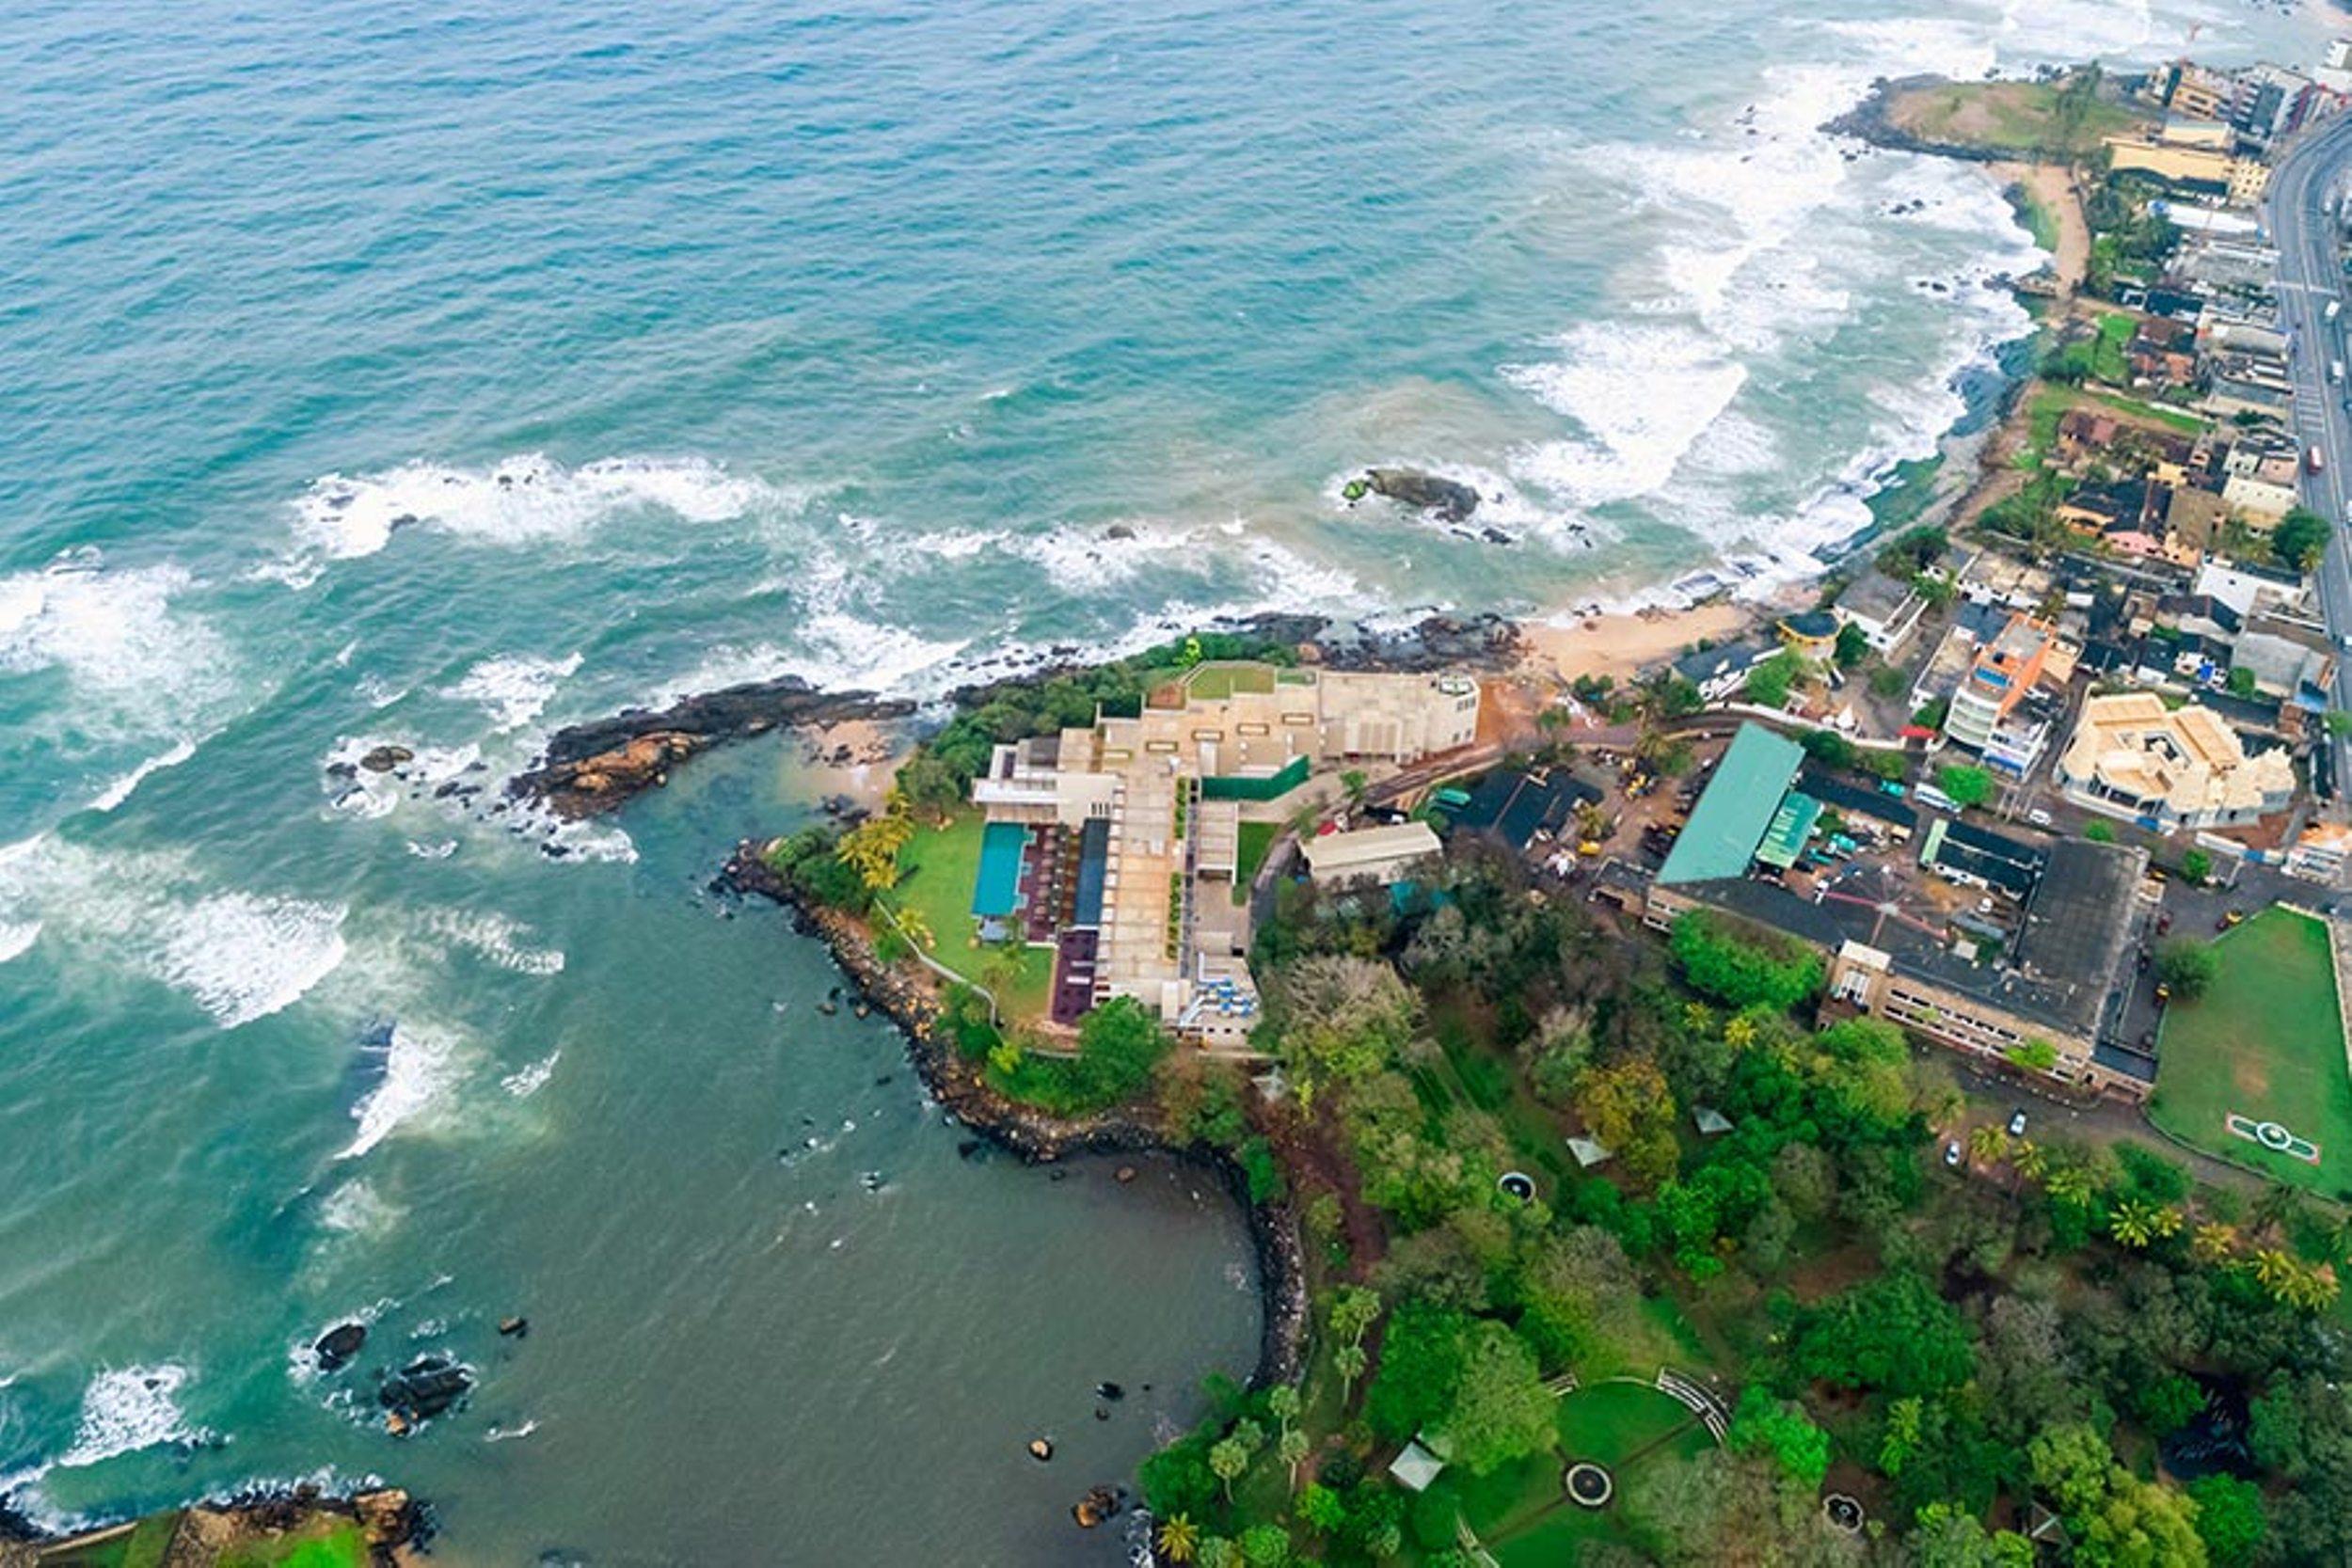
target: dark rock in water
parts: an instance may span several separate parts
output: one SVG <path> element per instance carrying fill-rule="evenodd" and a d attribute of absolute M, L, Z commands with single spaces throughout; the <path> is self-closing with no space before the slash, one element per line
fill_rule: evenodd
<path fill-rule="evenodd" d="M 396 1372 L 386 1374 L 378 1390 L 379 1405 L 411 1424 L 437 1417 L 452 1408 L 469 1392 L 474 1378 L 470 1370 L 445 1354 L 428 1354 L 418 1357 Z"/>
<path fill-rule="evenodd" d="M 983 1151 L 985 1147 L 982 1140 L 976 1138 L 959 1140 L 957 1150 L 960 1158 L 969 1161 L 978 1157 Z"/>
<path fill-rule="evenodd" d="M 662 710 L 632 710 L 612 718 L 566 727 L 549 737 L 540 764 L 511 780 L 507 792 L 515 797 L 543 801 L 562 816 L 580 817 L 612 810 L 646 789 L 664 784 L 671 768 L 714 746 L 777 727 L 902 718 L 914 712 L 914 704 L 860 691 L 826 692 L 794 676 L 688 697 Z"/>
<path fill-rule="evenodd" d="M 529 1331 L 529 1322 L 527 1318 L 518 1315 L 503 1318 L 498 1325 L 498 1333 L 503 1337 L 518 1338 L 526 1337 Z"/>
<path fill-rule="evenodd" d="M 319 1370 L 330 1373 L 341 1370 L 355 1357 L 366 1341 L 368 1331 L 364 1324 L 354 1322 L 338 1324 L 331 1328 L 316 1341 L 313 1348 Z"/>
<path fill-rule="evenodd" d="M 1104 537 L 1108 540 L 1125 541 L 1136 538 L 1135 531 L 1129 524 L 1116 523 L 1107 527 L 1104 531 Z"/>
<path fill-rule="evenodd" d="M 357 779 L 358 767 L 351 762 L 340 760 L 327 764 L 324 771 L 327 778 L 342 781 Z"/>
<path fill-rule="evenodd" d="M 1032 1457 L 1041 1463 L 1051 1461 L 1055 1450 L 1054 1446 L 1048 1438 L 1041 1437 L 1033 1438 L 1027 1445 L 1027 1450 Z"/>
<path fill-rule="evenodd" d="M 373 748 L 359 759 L 358 768 L 378 774 L 389 772 L 413 759 L 414 752 L 402 746 L 387 744 Z"/>
<path fill-rule="evenodd" d="M 1073 1517 L 1082 1528 L 1091 1528 L 1118 1515 L 1126 1506 L 1126 1495 L 1123 1488 L 1104 1484 L 1092 1487 L 1082 1500 L 1073 1507 Z"/>
<path fill-rule="evenodd" d="M 1110 1412 L 1106 1406 L 1098 1404 L 1094 1409 L 1094 1418 L 1099 1421 L 1107 1421 L 1110 1418 Z"/>
<path fill-rule="evenodd" d="M 1470 485 L 1412 469 L 1397 468 L 1375 468 L 1368 470 L 1363 478 L 1373 491 L 1406 505 L 1428 513 L 1448 523 L 1465 522 L 1478 507 L 1480 497 Z"/>
<path fill-rule="evenodd" d="M 1124 1388 L 1119 1384 L 1108 1380 L 1098 1384 L 1095 1390 L 1097 1397 L 1108 1401 L 1116 1402 L 1124 1399 Z"/>

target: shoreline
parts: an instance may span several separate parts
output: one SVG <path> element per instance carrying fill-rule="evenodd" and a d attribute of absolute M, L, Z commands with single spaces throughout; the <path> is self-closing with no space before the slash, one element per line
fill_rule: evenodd
<path fill-rule="evenodd" d="M 1043 1165 L 1084 1155 L 1164 1154 L 1212 1172 L 1243 1213 L 1258 1263 L 1258 1291 L 1262 1311 L 1259 1353 L 1249 1384 L 1260 1388 L 1295 1380 L 1304 1364 L 1309 1320 L 1303 1243 L 1298 1216 L 1287 1199 L 1252 1202 L 1246 1175 L 1232 1159 L 1206 1145 L 1178 1142 L 1120 1107 L 1080 1119 L 1059 1117 L 1000 1097 L 933 1026 L 939 1008 L 929 986 L 878 958 L 861 924 L 806 899 L 761 859 L 757 841 L 740 842 L 713 879 L 713 888 L 734 895 L 768 899 L 788 911 L 795 932 L 819 941 L 849 985 L 849 997 L 888 1018 L 902 1037 L 910 1065 L 951 1121 L 1030 1165 Z"/>
<path fill-rule="evenodd" d="M 0 1497 L 0 1568 L 38 1568 L 57 1552 L 100 1547 L 155 1522 L 169 1521 L 169 1532 L 159 1560 L 169 1568 L 204 1568 L 234 1553 L 238 1561 L 262 1560 L 251 1554 L 279 1542 L 304 1548 L 287 1538 L 326 1526 L 332 1534 L 357 1526 L 370 1563 L 376 1568 L 417 1568 L 435 1531 L 430 1507 L 399 1487 L 376 1486 L 337 1496 L 301 1483 L 289 1488 L 265 1488 L 198 1499 L 170 1508 L 55 1530 L 44 1528 Z"/>

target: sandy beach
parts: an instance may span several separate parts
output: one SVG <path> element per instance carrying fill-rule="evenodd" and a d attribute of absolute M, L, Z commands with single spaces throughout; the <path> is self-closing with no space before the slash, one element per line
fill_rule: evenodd
<path fill-rule="evenodd" d="M 1687 609 L 1628 614 L 1606 614 L 1573 620 L 1528 622 L 1522 626 L 1532 673 L 1551 674 L 1564 684 L 1582 675 L 1609 675 L 1624 685 L 1647 667 L 1672 657 L 1699 641 L 1720 641 L 1741 635 L 1770 611 L 1766 606 L 1719 601 Z"/>
<path fill-rule="evenodd" d="M 2005 189 L 2012 185 L 2023 186 L 2038 205 L 2052 214 L 2058 227 L 2052 269 L 2065 294 L 2071 297 L 2087 277 L 2090 243 L 2089 228 L 2068 167 L 2060 164 L 2001 162 L 1984 166 L 1988 173 Z"/>

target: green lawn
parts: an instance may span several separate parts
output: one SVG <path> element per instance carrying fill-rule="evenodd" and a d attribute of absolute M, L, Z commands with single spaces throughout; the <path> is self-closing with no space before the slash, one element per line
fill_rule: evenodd
<path fill-rule="evenodd" d="M 1672 1457 L 1694 1457 L 1713 1445 L 1710 1436 L 1687 1408 L 1650 1386 L 1605 1382 L 1571 1392 L 1559 1402 L 1560 1451 L 1541 1461 L 1543 1487 L 1534 1486 L 1533 1476 L 1518 1478 L 1523 1489 L 1513 1509 L 1498 1510 L 1486 1495 L 1491 1484 L 1513 1475 L 1508 1470 L 1462 1489 L 1464 1511 L 1503 1568 L 1545 1568 L 1574 1561 L 1576 1548 L 1586 1540 L 1621 1539 L 1622 1501 L 1595 1512 L 1565 1501 L 1560 1481 L 1567 1464 L 1585 1459 L 1609 1467 L 1620 1490 L 1645 1465 Z M 1480 1505 L 1502 1516 L 1482 1527 Z"/>
<path fill-rule="evenodd" d="M 1236 905 L 1247 903 L 1251 884 L 1281 830 L 1280 823 L 1244 821 L 1238 825 L 1237 865 L 1232 897 Z"/>
<path fill-rule="evenodd" d="M 2159 1077 L 2148 1116 L 2156 1126 L 2185 1141 L 2315 1193 L 2352 1199 L 2352 1075 L 2347 1069 L 2327 932 L 2318 920 L 2275 907 L 2217 941 L 2220 972 L 2206 997 L 2168 1008 L 2159 1037 Z M 2268 1150 L 2228 1132 L 2224 1117 L 2231 1114 L 2277 1122 L 2320 1148 L 2317 1164 Z"/>
<path fill-rule="evenodd" d="M 1053 957 L 1049 950 L 1020 945 L 991 947 L 978 942 L 970 909 L 978 865 L 985 819 L 976 809 L 960 812 L 944 830 L 922 824 L 901 858 L 901 879 L 889 900 L 920 915 L 937 942 L 930 956 L 974 983 L 982 983 L 985 968 L 1000 954 L 1012 954 L 1020 966 L 1016 980 L 997 997 L 1001 1007 L 1015 1020 L 1041 1018 L 1048 1006 Z"/>
<path fill-rule="evenodd" d="M 2128 385 L 2130 372 L 2124 353 L 2136 333 L 2136 323 L 2133 317 L 2121 313 L 2108 313 L 2099 317 L 2092 361 L 2093 374 L 2100 380 L 2117 388 Z"/>
<path fill-rule="evenodd" d="M 363 1529 L 352 1519 L 323 1515 L 292 1536 L 230 1549 L 220 1557 L 217 1568 L 364 1568 L 370 1556 Z M 143 1518 L 134 1529 L 88 1550 L 43 1553 L 39 1560 L 43 1568 L 154 1568 L 162 1560 L 182 1516 L 176 1512 Z"/>
<path fill-rule="evenodd" d="M 2021 155 L 2060 153 L 2079 158 L 2097 154 L 2104 137 L 2138 124 L 2138 117 L 2119 103 L 2102 100 L 2088 104 L 2077 125 L 2061 129 L 2055 113 L 2059 94 L 2056 84 L 1997 80 L 1994 82 L 1925 84 L 1898 92 L 1888 103 L 1889 118 L 1902 129 L 1933 141 Z"/>

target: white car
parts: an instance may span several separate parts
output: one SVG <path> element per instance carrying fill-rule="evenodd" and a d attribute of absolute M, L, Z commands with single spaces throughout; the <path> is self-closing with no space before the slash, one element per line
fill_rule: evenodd
<path fill-rule="evenodd" d="M 2027 1121 L 2026 1113 L 2022 1107 L 2013 1112 L 2007 1125 L 2009 1134 L 2012 1137 L 2023 1136 L 2026 1129 Z"/>
<path fill-rule="evenodd" d="M 1958 1141 L 1947 1142 L 1944 1151 L 1944 1163 L 1948 1167 L 1958 1167 L 1962 1162 L 1962 1146 Z"/>

